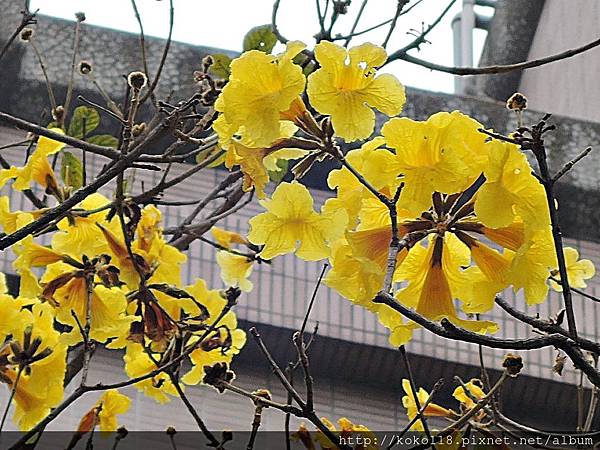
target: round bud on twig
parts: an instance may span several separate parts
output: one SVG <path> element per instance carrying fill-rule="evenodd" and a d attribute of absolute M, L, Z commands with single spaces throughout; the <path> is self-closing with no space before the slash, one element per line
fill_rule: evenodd
<path fill-rule="evenodd" d="M 502 365 L 505 369 L 508 375 L 512 377 L 516 377 L 519 374 L 523 367 L 523 362 L 521 356 L 510 353 L 505 355 Z"/>
<path fill-rule="evenodd" d="M 134 124 L 132 128 L 132 133 L 133 137 L 137 137 L 141 135 L 144 131 L 146 128 L 146 124 L 147 123 L 143 122 L 139 124 Z"/>
<path fill-rule="evenodd" d="M 84 12 L 76 12 L 75 15 L 76 19 L 78 22 L 82 22 L 86 20 L 86 17 Z"/>
<path fill-rule="evenodd" d="M 165 433 L 169 436 L 174 436 L 177 432 L 176 430 L 173 426 L 169 426 L 166 430 Z"/>
<path fill-rule="evenodd" d="M 147 77 L 143 72 L 139 71 L 134 71 L 129 74 L 127 78 L 128 83 L 130 87 L 138 91 L 142 89 L 147 83 Z"/>
<path fill-rule="evenodd" d="M 86 75 L 90 74 L 93 70 L 93 68 L 90 62 L 85 60 L 81 60 L 79 64 L 79 70 L 80 74 L 85 75 Z"/>
<path fill-rule="evenodd" d="M 202 71 L 205 73 L 207 73 L 209 69 L 214 63 L 214 58 L 210 55 L 206 55 L 202 60 Z"/>
<path fill-rule="evenodd" d="M 64 116 L 65 110 L 64 112 L 64 108 L 62 105 L 58 105 L 52 112 L 53 119 L 58 122 L 62 122 Z"/>
<path fill-rule="evenodd" d="M 29 41 L 32 37 L 34 33 L 34 29 L 30 28 L 27 27 L 22 30 L 20 35 L 20 39 L 25 42 Z"/>
<path fill-rule="evenodd" d="M 515 93 L 507 100 L 506 105 L 507 109 L 517 111 L 522 111 L 527 109 L 527 98 L 520 92 Z"/>

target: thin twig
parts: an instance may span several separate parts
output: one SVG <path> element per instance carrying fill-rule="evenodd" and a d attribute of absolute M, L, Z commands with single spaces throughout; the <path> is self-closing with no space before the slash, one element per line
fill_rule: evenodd
<path fill-rule="evenodd" d="M 421 406 L 417 413 L 409 422 L 400 432 L 399 434 L 393 436 L 392 440 L 388 446 L 387 445 L 387 450 L 389 450 L 400 443 L 404 435 L 409 432 L 413 425 L 419 420 L 423 417 L 426 410 L 429 405 L 433 400 L 434 396 L 444 383 L 444 379 L 440 379 L 433 387 L 428 397 L 425 402 Z"/>
<path fill-rule="evenodd" d="M 395 14 L 392 19 L 387 35 L 382 44 L 382 48 L 386 48 L 389 41 L 396 27 L 398 17 L 400 16 L 403 9 L 410 0 L 398 0 Z"/>
<path fill-rule="evenodd" d="M 412 395 L 415 401 L 415 404 L 418 410 L 420 411 L 423 405 L 421 405 L 419 400 L 418 393 L 412 370 L 408 356 L 404 344 L 399 349 L 406 371 L 409 382 Z M 425 416 L 421 416 L 421 421 L 424 430 L 429 442 L 433 442 L 431 433 Z M 431 445 L 434 450 L 436 449 L 435 445 L 431 444 Z"/>
<path fill-rule="evenodd" d="M 349 33 L 344 44 L 344 47 L 347 47 L 354 36 L 356 36 L 355 31 L 361 18 L 367 4 L 369 0 L 363 0 L 360 7 Z"/>
<path fill-rule="evenodd" d="M 277 25 L 277 16 L 280 4 L 280 0 L 275 0 L 273 4 L 271 19 L 271 26 L 272 30 L 278 41 L 285 45 L 289 40 L 281 34 Z"/>
<path fill-rule="evenodd" d="M 398 51 L 405 53 L 412 49 L 416 48 L 418 49 L 421 44 L 427 42 L 426 38 L 429 33 L 438 25 L 455 3 L 457 0 L 451 0 L 445 8 L 431 24 L 410 43 Z"/>
<path fill-rule="evenodd" d="M 309 316 L 311 312 L 316 299 L 317 293 L 322 281 L 328 267 L 328 263 L 324 263 L 311 297 L 310 301 L 301 326 L 300 331 L 301 338 L 303 339 L 304 334 Z"/>
<path fill-rule="evenodd" d="M 592 151 L 593 147 L 588 147 L 573 159 L 566 163 L 563 167 L 552 179 L 553 183 L 557 182 L 560 178 L 573 168 L 573 166 L 584 158 Z"/>
<path fill-rule="evenodd" d="M 53 91 L 52 85 L 49 78 L 45 62 L 40 51 L 32 38 L 28 41 L 33 49 L 44 77 L 47 90 L 53 114 L 57 111 L 57 105 L 56 98 Z"/>
<path fill-rule="evenodd" d="M 479 402 L 456 421 L 435 435 L 435 438 L 438 440 L 453 433 L 456 430 L 461 428 L 473 417 L 481 410 L 485 407 L 488 402 L 492 399 L 495 393 L 509 377 L 508 372 L 504 371 L 501 376 L 495 384 L 485 396 L 479 400 Z"/>
<path fill-rule="evenodd" d="M 81 20 L 78 14 L 75 26 L 73 43 L 73 47 L 70 72 L 69 79 L 67 86 L 67 91 L 64 104 L 64 112 L 61 118 L 60 125 L 64 127 L 64 120 L 65 120 L 69 110 L 72 98 L 73 91 L 74 85 L 74 77 L 78 52 L 80 41 L 80 36 Z"/>
<path fill-rule="evenodd" d="M 15 40 L 21 33 L 21 31 L 29 25 L 37 23 L 35 17 L 39 9 L 32 13 L 29 10 L 26 3 L 25 8 L 21 11 L 22 17 L 21 21 L 19 25 L 13 33 L 8 39 L 0 52 L 0 60 L 3 58 Z"/>
<path fill-rule="evenodd" d="M 546 57 L 522 62 L 514 64 L 486 66 L 482 67 L 458 67 L 446 66 L 430 62 L 413 56 L 400 50 L 391 54 L 385 64 L 389 63 L 396 60 L 403 60 L 433 70 L 461 76 L 470 75 L 495 74 L 511 72 L 517 70 L 522 70 L 541 66 L 558 61 L 569 58 L 587 51 L 600 45 L 600 38 L 583 46 Z"/>
<path fill-rule="evenodd" d="M 16 393 L 17 386 L 19 382 L 23 368 L 20 364 L 17 370 L 17 374 L 14 382 L 12 385 L 10 394 L 8 399 L 7 404 L 4 410 L 0 424 L 0 434 L 2 431 L 12 402 Z"/>
<path fill-rule="evenodd" d="M 143 105 L 148 98 L 153 95 L 156 88 L 160 79 L 171 44 L 174 25 L 174 7 L 173 0 L 169 0 L 169 32 L 165 44 L 161 58 L 156 74 L 145 95 L 141 99 L 139 104 Z"/>

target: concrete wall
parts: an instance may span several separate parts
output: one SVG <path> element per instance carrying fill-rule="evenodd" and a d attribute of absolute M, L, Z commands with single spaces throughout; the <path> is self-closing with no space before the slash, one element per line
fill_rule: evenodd
<path fill-rule="evenodd" d="M 600 48 L 595 48 L 583 54 L 545 66 L 526 70 L 521 77 L 520 91 L 528 97 L 532 108 L 590 121 L 600 121 L 600 85 L 597 80 L 600 69 Z M 581 46 L 599 38 L 598 25 L 600 21 L 600 3 L 595 0 L 577 0 L 573 1 L 555 0 L 546 0 L 529 53 L 529 59 L 539 58 Z"/>

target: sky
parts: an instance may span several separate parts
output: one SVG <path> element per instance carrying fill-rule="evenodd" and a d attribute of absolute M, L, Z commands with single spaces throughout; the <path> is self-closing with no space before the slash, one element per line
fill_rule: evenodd
<path fill-rule="evenodd" d="M 175 12 L 174 40 L 193 44 L 240 51 L 245 33 L 254 26 L 270 23 L 273 0 L 174 0 Z M 133 32 L 139 31 L 130 0 L 31 0 L 31 8 L 40 10 L 41 14 L 73 19 L 75 13 L 81 11 L 86 14 L 86 23 Z M 289 39 L 302 41 L 310 46 L 314 44 L 314 35 L 318 30 L 316 3 L 311 0 L 280 0 L 278 26 L 282 34 Z M 451 0 L 424 0 L 408 14 L 400 18 L 387 47 L 389 52 L 402 47 L 413 39 L 409 32 L 415 30 L 419 31 L 434 21 Z M 453 93 L 453 77 L 401 61 L 394 61 L 384 68 L 384 72 L 393 73 L 405 85 L 433 91 Z M 413 50 L 413 55 L 445 65 L 453 65 L 453 49 L 451 25 L 452 18 L 460 11 L 462 0 L 457 0 L 440 24 L 428 36 L 429 44 L 424 44 L 419 52 Z M 145 34 L 165 38 L 168 34 L 169 0 L 136 0 L 144 25 Z M 371 0 L 367 5 L 356 30 L 363 30 L 393 17 L 397 0 Z M 362 1 L 354 0 L 345 16 L 341 16 L 334 28 L 334 33 L 344 35 L 349 32 Z M 368 41 L 378 44 L 382 43 L 390 27 L 386 26 L 356 38 L 351 42 L 358 44 Z M 485 38 L 485 31 L 474 30 L 474 54 L 478 60 Z M 480 8 L 480 12 L 487 15 L 491 12 L 489 8 Z M 412 0 L 408 6 L 417 2 Z M 326 0 L 320 0 L 323 6 Z"/>

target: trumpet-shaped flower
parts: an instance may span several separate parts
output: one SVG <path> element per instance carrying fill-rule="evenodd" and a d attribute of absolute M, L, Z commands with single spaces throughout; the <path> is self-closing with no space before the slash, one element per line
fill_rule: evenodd
<path fill-rule="evenodd" d="M 97 405 L 101 407 L 98 416 L 100 430 L 104 432 L 112 432 L 116 431 L 118 424 L 116 416 L 127 412 L 131 404 L 130 398 L 125 395 L 120 393 L 115 389 L 110 389 L 105 392 L 98 401 Z"/>
<path fill-rule="evenodd" d="M 548 226 L 550 222 L 547 202 L 543 186 L 539 182 L 532 174 L 532 169 L 524 154 L 520 152 L 518 146 L 511 144 L 494 140 L 487 143 L 489 157 L 489 161 L 484 170 L 486 181 L 477 194 L 475 205 L 475 212 L 483 224 L 492 228 L 507 227 L 519 216 L 528 229 L 537 230 Z"/>
<path fill-rule="evenodd" d="M 36 148 L 25 165 L 24 167 L 12 167 L 8 169 L 4 169 L 0 171 L 0 188 L 10 179 L 14 178 L 13 188 L 20 191 L 31 188 L 31 182 L 35 181 L 44 188 L 53 187 L 57 187 L 58 185 L 52 168 L 48 161 L 48 156 L 55 154 L 63 148 L 65 144 L 40 135 Z M 64 134 L 64 131 L 59 128 L 50 128 L 54 133 Z"/>
<path fill-rule="evenodd" d="M 299 158 L 305 155 L 306 151 L 298 149 L 279 148 L 277 145 L 279 141 L 293 136 L 297 129 L 294 125 L 286 121 L 280 121 L 279 125 L 280 129 L 276 140 L 265 146 L 259 146 L 250 136 L 243 127 L 237 135 L 224 140 L 220 140 L 221 146 L 227 151 L 225 157 L 225 166 L 230 169 L 238 165 L 244 176 L 243 187 L 244 191 L 249 191 L 254 188 L 259 199 L 265 197 L 264 189 L 269 181 L 268 170 L 278 169 L 276 164 L 279 159 L 286 160 Z M 224 136 L 229 136 L 226 130 L 232 127 L 225 122 L 225 116 L 221 116 L 215 121 L 214 130 Z"/>
<path fill-rule="evenodd" d="M 190 385 L 196 385 L 204 378 L 204 368 L 220 362 L 230 363 L 233 356 L 239 352 L 245 344 L 246 340 L 245 332 L 237 327 L 237 318 L 232 311 L 226 312 L 217 324 L 216 320 L 220 317 L 226 306 L 227 302 L 218 291 L 208 289 L 204 280 L 198 279 L 195 284 L 186 287 L 186 291 L 205 307 L 209 315 L 206 323 L 214 325 L 214 330 L 190 355 L 190 359 L 193 365 L 192 369 L 181 378 L 183 382 Z M 196 311 L 190 310 L 190 315 L 199 314 L 200 310 L 195 305 Z"/>
<path fill-rule="evenodd" d="M 177 389 L 173 385 L 169 376 L 166 373 L 162 372 L 151 377 L 138 382 L 133 385 L 136 389 L 145 395 L 152 398 L 159 403 L 163 404 L 171 400 L 170 396 L 178 396 Z M 137 343 L 128 343 L 125 354 L 123 358 L 125 363 L 125 371 L 128 377 L 133 378 L 142 376 L 154 371 L 158 368 L 155 362 L 149 356 L 141 345 Z M 160 359 L 160 354 L 153 354 L 154 359 Z"/>
<path fill-rule="evenodd" d="M 249 243 L 247 239 L 238 233 L 236 232 L 225 230 L 219 227 L 213 226 L 210 231 L 213 237 L 218 244 L 224 248 L 229 249 L 235 244 L 247 245 Z"/>
<path fill-rule="evenodd" d="M 567 276 L 570 287 L 581 289 L 587 287 L 585 280 L 592 278 L 595 274 L 595 265 L 588 259 L 579 259 L 579 254 L 576 249 L 569 247 L 564 247 L 564 255 L 567 272 Z M 559 281 L 550 280 L 550 284 L 553 289 L 558 292 L 562 292 L 562 287 L 560 283 L 560 275 L 556 263 L 555 268 L 551 271 L 551 275 Z"/>
<path fill-rule="evenodd" d="M 364 177 L 375 189 L 379 190 L 395 184 L 399 173 L 399 169 L 394 154 L 382 147 L 386 141 L 381 137 L 377 137 L 362 145 L 360 149 L 350 151 L 345 157 L 346 161 Z M 372 198 L 373 194 L 345 167 L 331 171 L 327 180 L 330 189 L 337 189 L 337 198 L 329 201 L 335 201 L 335 207 L 346 209 L 349 219 L 349 225 L 354 226 L 364 198 Z"/>
<path fill-rule="evenodd" d="M 524 245 L 516 252 L 512 259 L 510 270 L 508 274 L 508 278 L 515 292 L 523 288 L 526 301 L 529 305 L 538 304 L 542 302 L 546 299 L 549 287 L 547 281 L 550 271 L 556 265 L 556 256 L 554 251 L 553 242 L 549 226 L 548 228 L 534 232 Z"/>
<path fill-rule="evenodd" d="M 251 291 L 254 285 L 248 279 L 253 269 L 254 259 L 241 255 L 234 254 L 227 251 L 218 251 L 216 257 L 217 262 L 221 270 L 221 278 L 226 285 L 234 287 L 239 287 L 242 291 L 247 292 Z"/>
<path fill-rule="evenodd" d="M 413 420 L 419 411 L 419 406 L 423 407 L 429 398 L 430 394 L 422 388 L 418 388 L 416 398 L 413 392 L 409 379 L 402 379 L 402 385 L 406 395 L 402 399 L 403 406 L 407 409 L 407 413 L 409 420 Z M 451 416 L 452 412 L 445 408 L 432 402 L 430 402 L 424 410 L 423 415 L 433 417 L 447 417 Z M 422 420 L 418 419 L 411 427 L 411 431 L 424 431 Z"/>
<path fill-rule="evenodd" d="M 306 81 L 301 68 L 291 60 L 304 49 L 304 44 L 295 41 L 288 43 L 286 51 L 282 54 L 275 56 L 256 50 L 246 52 L 230 64 L 231 74 L 228 82 L 216 103 L 215 108 L 223 115 L 233 131 L 224 134 L 219 132 L 220 140 L 229 138 L 243 126 L 248 136 L 258 148 L 268 146 L 278 138 L 280 133 L 280 127 L 279 123 L 281 114 L 289 109 L 292 102 L 302 93 Z"/>
<path fill-rule="evenodd" d="M 482 124 L 457 111 L 450 113 L 443 112 L 432 115 L 426 122 L 420 122 L 405 118 L 393 118 L 381 128 L 387 144 L 396 150 L 397 163 L 405 184 L 401 194 L 399 206 L 418 214 L 429 208 L 432 194 L 436 191 L 452 194 L 465 190 L 479 177 L 487 160 L 485 136 L 478 131 Z"/>
<path fill-rule="evenodd" d="M 376 75 L 376 69 L 382 66 L 387 58 L 385 50 L 378 46 L 368 43 L 353 48 L 348 51 L 344 47 L 322 40 L 315 48 L 315 56 L 321 67 L 309 76 L 307 90 L 310 102 L 316 110 L 323 114 L 330 115 L 335 134 L 348 141 L 367 138 L 373 131 L 375 120 L 374 108 L 389 116 L 399 115 L 406 100 L 404 88 L 396 78 L 389 74 Z"/>
<path fill-rule="evenodd" d="M 58 262 L 48 266 L 41 280 L 45 284 L 44 293 L 56 306 L 56 320 L 73 328 L 70 332 L 62 334 L 63 341 L 71 345 L 79 342 L 83 339 L 73 314 L 75 314 L 80 324 L 85 324 L 86 320 L 88 304 L 88 284 L 86 278 L 71 266 L 64 263 Z M 130 324 L 133 318 L 125 313 L 127 302 L 124 292 L 119 288 L 108 288 L 98 284 L 93 287 L 89 301 L 90 315 L 90 337 L 99 342 L 105 342 L 110 339 L 117 338 L 128 334 Z"/>
<path fill-rule="evenodd" d="M 332 244 L 331 254 L 329 258 L 332 268 L 327 274 L 324 279 L 324 283 L 337 291 L 346 298 L 368 309 L 376 310 L 379 307 L 371 301 L 375 295 L 382 287 L 384 274 L 379 266 L 368 259 L 354 256 L 351 247 L 344 239 L 340 239 Z"/>
<path fill-rule="evenodd" d="M 443 237 L 436 236 L 430 239 L 427 248 L 417 245 L 412 248 L 398 271 L 398 279 L 407 281 L 408 285 L 396 294 L 397 298 L 405 305 L 414 307 L 418 313 L 431 320 L 439 320 L 446 318 L 462 327 L 477 332 L 494 332 L 498 329 L 494 322 L 465 320 L 458 317 L 453 301 L 460 290 L 461 272 L 461 267 L 469 265 L 470 261 L 468 247 L 459 241 L 458 237 L 448 233 Z"/>
<path fill-rule="evenodd" d="M 67 347 L 60 342 L 59 334 L 53 327 L 54 316 L 50 305 L 35 302 L 30 310 L 22 310 L 17 319 L 21 331 L 13 330 L 10 349 L 13 355 L 5 355 L 10 363 L 6 366 L 0 366 L 0 382 L 6 383 L 10 389 L 15 391 L 14 399 L 15 405 L 13 420 L 21 430 L 29 430 L 50 412 L 63 398 L 63 381 L 66 368 Z M 13 359 L 27 366 L 27 370 L 11 365 Z M 14 353 L 17 348 L 19 354 Z"/>
<path fill-rule="evenodd" d="M 471 380 L 464 385 L 468 391 L 468 395 L 463 386 L 458 386 L 454 391 L 452 395 L 457 400 L 467 409 L 471 409 L 476 405 L 473 398 L 479 400 L 485 397 L 485 393 L 482 388 L 480 380 Z"/>
<path fill-rule="evenodd" d="M 329 215 L 316 213 L 313 208 L 313 200 L 308 190 L 302 185 L 296 182 L 291 183 L 281 183 L 274 192 L 271 199 L 261 201 L 261 205 L 268 211 L 254 217 L 249 221 L 251 228 L 248 238 L 252 243 L 264 246 L 260 254 L 262 258 L 267 259 L 295 251 L 299 258 L 307 260 L 318 260 L 329 256 L 328 242 L 332 242 L 342 234 L 347 220 L 346 212 L 338 210 Z"/>
<path fill-rule="evenodd" d="M 70 255 L 76 258 L 81 258 L 82 255 L 93 257 L 103 253 L 108 253 L 108 247 L 100 229 L 96 224 L 100 224 L 104 227 L 115 232 L 120 229 L 119 221 L 113 219 L 110 223 L 105 219 L 109 209 L 101 209 L 112 203 L 106 197 L 98 193 L 93 193 L 82 201 L 75 209 L 81 212 L 85 212 L 101 210 L 87 215 L 74 214 L 70 217 L 65 218 L 58 222 L 57 226 L 58 230 L 53 236 L 52 241 L 52 248 L 58 252 Z"/>

